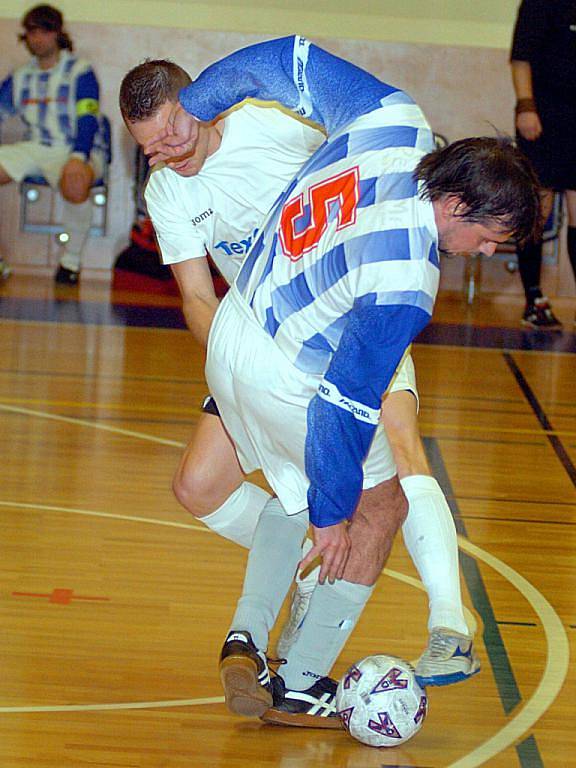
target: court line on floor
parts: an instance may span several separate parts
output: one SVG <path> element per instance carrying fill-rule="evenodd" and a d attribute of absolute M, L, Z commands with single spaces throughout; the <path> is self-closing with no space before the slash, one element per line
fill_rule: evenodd
<path fill-rule="evenodd" d="M 470 555 L 482 561 L 510 582 L 532 607 L 542 623 L 547 643 L 547 656 L 544 672 L 536 689 L 518 713 L 499 731 L 477 748 L 462 758 L 450 764 L 447 768 L 475 768 L 513 744 L 530 729 L 552 704 L 560 692 L 568 673 L 570 654 L 568 638 L 564 627 L 558 615 L 552 606 L 534 586 L 514 569 L 486 551 L 459 536 L 459 546 Z"/>
<path fill-rule="evenodd" d="M 84 516 L 150 524 L 176 528 L 192 530 L 203 533 L 213 533 L 213 531 L 205 526 L 201 525 L 188 524 L 142 517 L 126 515 L 74 508 L 57 506 L 0 500 L 0 507 L 14 508 L 35 511 L 47 511 Z"/>
<path fill-rule="evenodd" d="M 560 691 L 568 671 L 569 653 L 568 640 L 563 626 L 556 612 L 540 592 L 514 570 L 496 558 L 459 536 L 459 543 L 462 548 L 485 562 L 511 581 L 532 606 L 541 619 L 547 639 L 548 649 L 545 671 L 535 692 L 527 701 L 521 711 L 492 737 L 464 757 L 451 764 L 447 768 L 475 768 L 502 751 L 519 739 L 544 713 L 553 702 Z M 95 424 L 76 419 L 0 405 L 0 409 L 19 412 L 44 418 L 60 420 L 144 439 L 172 445 L 182 445 L 148 435 Z M 128 708 L 125 703 L 118 705 L 95 705 L 115 708 L 119 706 Z M 0 708 L 0 712 L 14 712 L 14 708 Z M 551 646 L 555 646 L 555 653 L 553 658 L 550 652 Z M 61 711 L 69 711 L 69 707 L 63 707 Z M 24 711 L 55 711 L 53 710 L 31 710 Z M 194 526 L 188 526 L 196 530 L 203 530 Z M 135 520 L 127 515 L 126 520 Z M 108 516 L 107 512 L 97 516 Z M 144 518 L 142 522 L 150 522 Z"/>
<path fill-rule="evenodd" d="M 537 688 L 518 713 L 493 736 L 467 755 L 450 764 L 447 768 L 475 768 L 513 744 L 543 715 L 558 695 L 568 672 L 569 662 L 569 645 L 565 630 L 555 610 L 539 591 L 515 570 L 497 558 L 459 535 L 458 540 L 460 548 L 472 556 L 484 562 L 510 582 L 532 607 L 542 622 L 547 642 L 547 658 L 544 672 Z M 221 697 L 206 699 L 195 699 L 109 704 L 24 707 L 0 707 L 0 713 L 14 713 L 88 711 L 140 708 L 180 707 L 223 702 Z M 179 524 L 168 521 L 144 519 L 85 510 L 6 502 L 0 502 L 1 506 L 13 506 L 25 509 L 37 508 L 47 511 L 58 511 L 102 517 L 112 517 L 127 521 L 151 523 L 166 526 L 184 527 L 196 531 L 209 531 L 198 526 Z M 386 568 L 384 574 L 421 589 L 422 585 L 414 578 Z"/>
<path fill-rule="evenodd" d="M 79 425 L 158 443 L 183 448 L 186 444 L 178 441 L 174 441 L 138 432 L 127 430 L 76 418 L 20 407 L 0 403 L 0 410 L 57 421 Z M 429 423 L 420 421 L 421 430 L 434 430 L 434 431 L 451 429 L 455 432 L 481 432 L 485 434 L 489 432 L 508 433 L 522 435 L 534 434 L 541 437 L 549 435 L 560 437 L 576 437 L 576 431 L 548 431 L 541 429 L 524 429 L 500 427 L 491 428 L 484 426 L 438 423 Z"/>
<path fill-rule="evenodd" d="M 147 441 L 179 448 L 184 448 L 186 444 L 179 441 L 175 441 L 139 432 L 114 427 L 96 422 L 92 422 L 72 417 L 67 417 L 47 412 L 11 406 L 0 403 L 0 411 L 11 412 L 55 421 L 59 421 L 76 425 L 83 426 L 124 436 L 131 437 Z"/>

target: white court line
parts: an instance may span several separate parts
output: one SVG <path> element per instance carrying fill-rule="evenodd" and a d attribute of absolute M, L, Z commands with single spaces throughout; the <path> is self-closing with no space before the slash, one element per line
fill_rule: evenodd
<path fill-rule="evenodd" d="M 125 436 L 180 448 L 184 448 L 187 444 L 180 442 L 158 437 L 144 433 L 132 431 L 106 425 L 96 422 L 87 421 L 71 417 L 67 417 L 46 412 L 6 405 L 0 403 L 0 410 L 51 420 L 63 422 L 109 432 Z"/>
<path fill-rule="evenodd" d="M 451 763 L 447 768 L 476 768 L 514 743 L 546 712 L 558 695 L 567 676 L 570 655 L 568 639 L 563 625 L 556 611 L 541 593 L 516 571 L 497 558 L 463 538 L 459 537 L 459 547 L 489 565 L 511 583 L 524 597 L 540 618 L 547 639 L 547 658 L 544 672 L 537 688 L 521 710 L 499 731 L 474 750 L 455 762 Z M 57 420 L 104 430 L 155 442 L 183 447 L 181 444 L 144 434 L 115 428 L 67 417 L 55 416 L 51 414 L 7 406 L 0 404 L 0 409 Z M 84 711 L 99 709 L 130 709 L 130 704 L 107 704 L 101 705 L 74 705 L 57 708 L 0 708 L 0 712 L 70 711 L 75 707 L 82 707 Z M 187 702 L 220 703 L 221 699 L 194 699 Z M 162 706 L 162 703 L 135 703 L 134 707 Z M 175 527 L 188 527 L 198 531 L 204 529 L 172 523 Z M 187 706 L 169 701 L 165 706 Z M 135 520 L 135 518 L 118 516 L 119 519 Z M 97 516 L 108 516 L 108 513 L 93 513 Z M 79 509 L 78 514 L 92 514 Z M 144 518 L 142 522 L 152 522 Z"/>

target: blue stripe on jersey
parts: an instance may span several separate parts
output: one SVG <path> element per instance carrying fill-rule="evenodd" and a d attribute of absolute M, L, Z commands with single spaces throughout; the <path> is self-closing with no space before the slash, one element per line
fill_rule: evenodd
<path fill-rule="evenodd" d="M 384 176 L 374 177 L 366 179 L 360 179 L 359 186 L 359 195 L 358 208 L 368 207 L 372 204 L 391 200 L 408 199 L 414 197 L 417 192 L 417 182 L 414 180 L 412 172 L 401 172 L 397 173 L 391 173 Z"/>
<path fill-rule="evenodd" d="M 322 374 L 326 371 L 333 353 L 336 349 L 349 319 L 350 310 L 338 318 L 329 326 L 324 330 L 322 334 L 318 333 L 302 342 L 302 348 L 299 353 L 295 362 L 296 367 L 307 373 L 316 374 Z"/>
<path fill-rule="evenodd" d="M 316 172 L 331 164 L 348 157 L 348 142 L 349 134 L 345 134 L 337 137 L 332 141 L 329 140 L 319 148 L 321 152 L 317 150 L 302 168 L 298 175 L 300 179 L 303 178 L 311 173 Z"/>
<path fill-rule="evenodd" d="M 70 90 L 70 85 L 67 81 L 60 84 L 57 90 L 57 118 L 60 129 L 63 135 L 69 136 L 70 130 L 70 122 L 68 114 L 67 106 Z"/>
<path fill-rule="evenodd" d="M 439 269 L 440 267 L 440 263 L 438 251 L 436 246 L 437 245 L 433 243 L 430 248 L 428 256 L 428 261 Z"/>
<path fill-rule="evenodd" d="M 412 306 L 421 309 L 431 316 L 432 314 L 435 298 L 423 291 L 413 291 L 404 290 L 400 291 L 395 291 L 371 293 L 359 298 L 355 300 L 354 306 L 360 308 L 371 305 L 380 306 Z"/>
<path fill-rule="evenodd" d="M 346 261 L 349 271 L 357 268 L 362 264 L 372 263 L 382 261 L 411 260 L 410 245 L 410 231 L 403 228 L 377 231 L 355 237 L 345 243 Z"/>
<path fill-rule="evenodd" d="M 280 324 L 276 319 L 274 315 L 273 308 L 269 307 L 266 311 L 265 327 L 270 336 L 274 337 L 280 325 Z"/>
<path fill-rule="evenodd" d="M 376 127 L 352 131 L 348 135 L 348 143 L 349 149 L 348 156 L 351 157 L 359 153 L 369 151 L 386 150 L 398 147 L 415 147 L 418 135 L 418 129 L 413 126 L 392 126 Z"/>

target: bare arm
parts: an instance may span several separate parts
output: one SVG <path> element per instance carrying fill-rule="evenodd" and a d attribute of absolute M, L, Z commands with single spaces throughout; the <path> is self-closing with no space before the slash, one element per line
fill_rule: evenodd
<path fill-rule="evenodd" d="M 183 299 L 183 310 L 188 327 L 198 342 L 206 347 L 210 327 L 219 302 L 215 294 L 213 282 L 208 263 L 206 258 L 197 258 L 183 261 L 171 265 L 172 270 L 178 284 Z"/>
<path fill-rule="evenodd" d="M 532 84 L 532 72 L 530 62 L 518 60 L 512 60 L 511 64 L 513 84 L 517 99 L 516 120 L 516 127 L 521 136 L 530 142 L 535 140 L 542 134 L 542 126 L 535 106 Z"/>

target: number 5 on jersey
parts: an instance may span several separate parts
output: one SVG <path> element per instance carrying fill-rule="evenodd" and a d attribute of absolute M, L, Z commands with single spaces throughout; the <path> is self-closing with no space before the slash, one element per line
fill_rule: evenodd
<path fill-rule="evenodd" d="M 307 252 L 315 247 L 328 227 L 328 219 L 332 205 L 337 205 L 337 221 L 336 232 L 355 223 L 359 194 L 359 174 L 358 167 L 354 167 L 310 187 L 307 191 L 309 213 L 307 226 L 302 227 L 305 211 L 304 192 L 294 198 L 285 205 L 282 211 L 280 223 L 280 238 L 284 254 L 293 261 L 297 261 Z"/>

